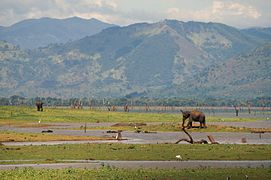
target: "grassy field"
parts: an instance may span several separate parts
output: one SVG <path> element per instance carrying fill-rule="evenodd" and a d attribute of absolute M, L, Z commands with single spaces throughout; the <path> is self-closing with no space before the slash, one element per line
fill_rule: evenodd
<path fill-rule="evenodd" d="M 87 144 L 53 145 L 31 146 L 0 146 L 0 160 L 35 160 L 40 161 L 49 160 L 53 161 L 62 160 L 176 160 L 176 155 L 181 155 L 183 160 L 271 160 L 271 145 L 202 145 L 198 144 L 194 145 L 184 144 L 149 144 L 145 145 L 135 144 L 134 145 L 128 144 L 116 144 L 106 143 L 104 144 Z"/>
<path fill-rule="evenodd" d="M 12 141 L 19 142 L 25 142 L 44 141 L 71 141 L 90 140 L 112 140 L 113 138 L 100 137 L 82 136 L 61 135 L 50 134 L 42 133 L 22 133 L 10 131 L 0 131 L 0 142 L 8 142 Z"/>
<path fill-rule="evenodd" d="M 134 169 L 136 170 L 128 169 L 123 169 L 108 167 L 97 169 L 92 169 L 88 170 L 84 169 L 37 169 L 29 168 L 10 170 L 4 170 L 0 171 L 0 177 L 2 180 L 23 179 L 21 180 L 38 179 L 113 179 L 136 179 L 134 180 L 142 179 L 155 179 L 159 180 L 166 179 L 213 179 L 218 179 L 225 180 L 228 176 L 232 179 L 245 179 L 246 175 L 250 179 L 259 179 L 263 180 L 271 178 L 271 169 L 265 168 L 225 168 L 221 169 L 217 168 L 208 168 L 186 169 Z"/>
<path fill-rule="evenodd" d="M 93 110 L 83 109 L 69 109 L 49 108 L 45 108 L 43 112 L 37 112 L 35 107 L 13 106 L 0 106 L 0 125 L 22 125 L 25 123 L 36 123 L 40 121 L 43 123 L 58 122 L 179 122 L 183 119 L 181 114 L 152 113 L 136 113 L 114 112 Z M 236 117 L 232 118 L 211 116 L 207 116 L 207 122 L 215 122 L 226 121 L 237 122 L 243 121 L 247 122 L 252 121 L 257 121 L 259 118 L 242 118 Z"/>

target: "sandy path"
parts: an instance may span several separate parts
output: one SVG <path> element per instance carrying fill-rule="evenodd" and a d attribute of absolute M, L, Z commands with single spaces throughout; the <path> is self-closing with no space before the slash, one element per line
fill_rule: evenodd
<path fill-rule="evenodd" d="M 108 160 L 102 161 L 90 161 L 76 160 L 72 163 L 62 163 L 40 164 L 26 164 L 4 165 L 0 165 L 0 169 L 10 169 L 30 167 L 37 168 L 59 169 L 64 168 L 85 168 L 89 169 L 98 168 L 104 166 L 112 166 L 120 168 L 164 168 L 162 169 L 169 168 L 180 168 L 178 169 L 191 168 L 210 167 L 219 168 L 223 168 L 246 167 L 262 167 L 269 168 L 271 165 L 271 160 L 261 161 L 225 161 L 209 160 L 201 161 L 203 160 L 185 161 L 106 161 Z"/>

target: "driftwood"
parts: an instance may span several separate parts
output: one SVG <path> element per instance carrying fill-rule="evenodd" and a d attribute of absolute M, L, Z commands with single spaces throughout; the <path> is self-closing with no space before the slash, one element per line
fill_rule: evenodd
<path fill-rule="evenodd" d="M 185 138 L 181 139 L 174 143 L 177 144 L 182 141 L 185 141 L 191 144 L 208 144 L 208 141 L 207 141 L 203 139 L 202 139 L 199 141 L 194 141 L 192 137 L 186 130 L 184 126 L 182 126 L 182 129 L 189 138 L 190 139 Z M 211 144 L 218 144 L 218 142 L 215 142 L 213 137 L 212 136 L 208 136 L 208 137 L 211 142 Z"/>
<path fill-rule="evenodd" d="M 40 133 L 53 133 L 53 131 L 51 130 L 44 130 Z"/>
<path fill-rule="evenodd" d="M 212 135 L 209 135 L 207 136 L 209 140 L 211 143 L 212 144 L 217 144 L 219 143 L 215 141 Z"/>

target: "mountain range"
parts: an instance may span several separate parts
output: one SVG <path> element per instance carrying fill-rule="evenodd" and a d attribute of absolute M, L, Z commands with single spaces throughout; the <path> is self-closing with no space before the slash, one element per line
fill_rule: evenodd
<path fill-rule="evenodd" d="M 4 40 L 19 46 L 24 49 L 31 49 L 36 48 L 42 46 L 46 46 L 52 43 L 64 43 L 82 38 L 86 36 L 90 36 L 99 32 L 103 29 L 114 26 L 116 26 L 111 24 L 105 23 L 94 18 L 90 19 L 84 19 L 77 17 L 73 17 L 65 19 L 55 19 L 46 17 L 39 19 L 29 19 L 19 22 L 8 27 L 0 27 L 0 40 Z"/>
<path fill-rule="evenodd" d="M 271 37 L 270 28 L 254 28 L 241 30 L 219 23 L 185 22 L 174 20 L 166 20 L 155 23 L 140 23 L 122 27 L 116 26 L 105 28 L 95 34 L 81 38 L 71 37 L 75 40 L 60 44 L 50 44 L 46 46 L 35 44 L 31 50 L 26 50 L 3 40 L 0 44 L 0 96 L 7 96 L 16 94 L 31 97 L 35 96 L 78 97 L 120 97 L 132 95 L 154 97 L 202 97 L 247 98 L 261 97 L 270 95 L 271 89 L 270 77 L 271 63 L 271 48 L 270 41 Z"/>

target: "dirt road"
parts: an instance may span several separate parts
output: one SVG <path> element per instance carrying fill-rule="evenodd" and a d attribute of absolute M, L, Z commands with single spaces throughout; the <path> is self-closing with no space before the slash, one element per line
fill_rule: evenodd
<path fill-rule="evenodd" d="M 197 160 L 191 161 L 99 161 L 79 160 L 75 161 L 71 163 L 67 163 L 63 162 L 63 163 L 40 164 L 27 164 L 5 165 L 0 165 L 0 169 L 10 169 L 30 167 L 37 168 L 59 169 L 62 168 L 84 168 L 91 169 L 106 166 L 116 167 L 121 168 L 164 168 L 162 169 L 169 168 L 176 168 L 180 169 L 189 168 L 212 167 L 217 168 L 223 168 L 246 167 L 263 167 L 267 168 L 271 167 L 271 160 L 261 161 L 216 161 L 218 160 L 206 161 Z"/>

